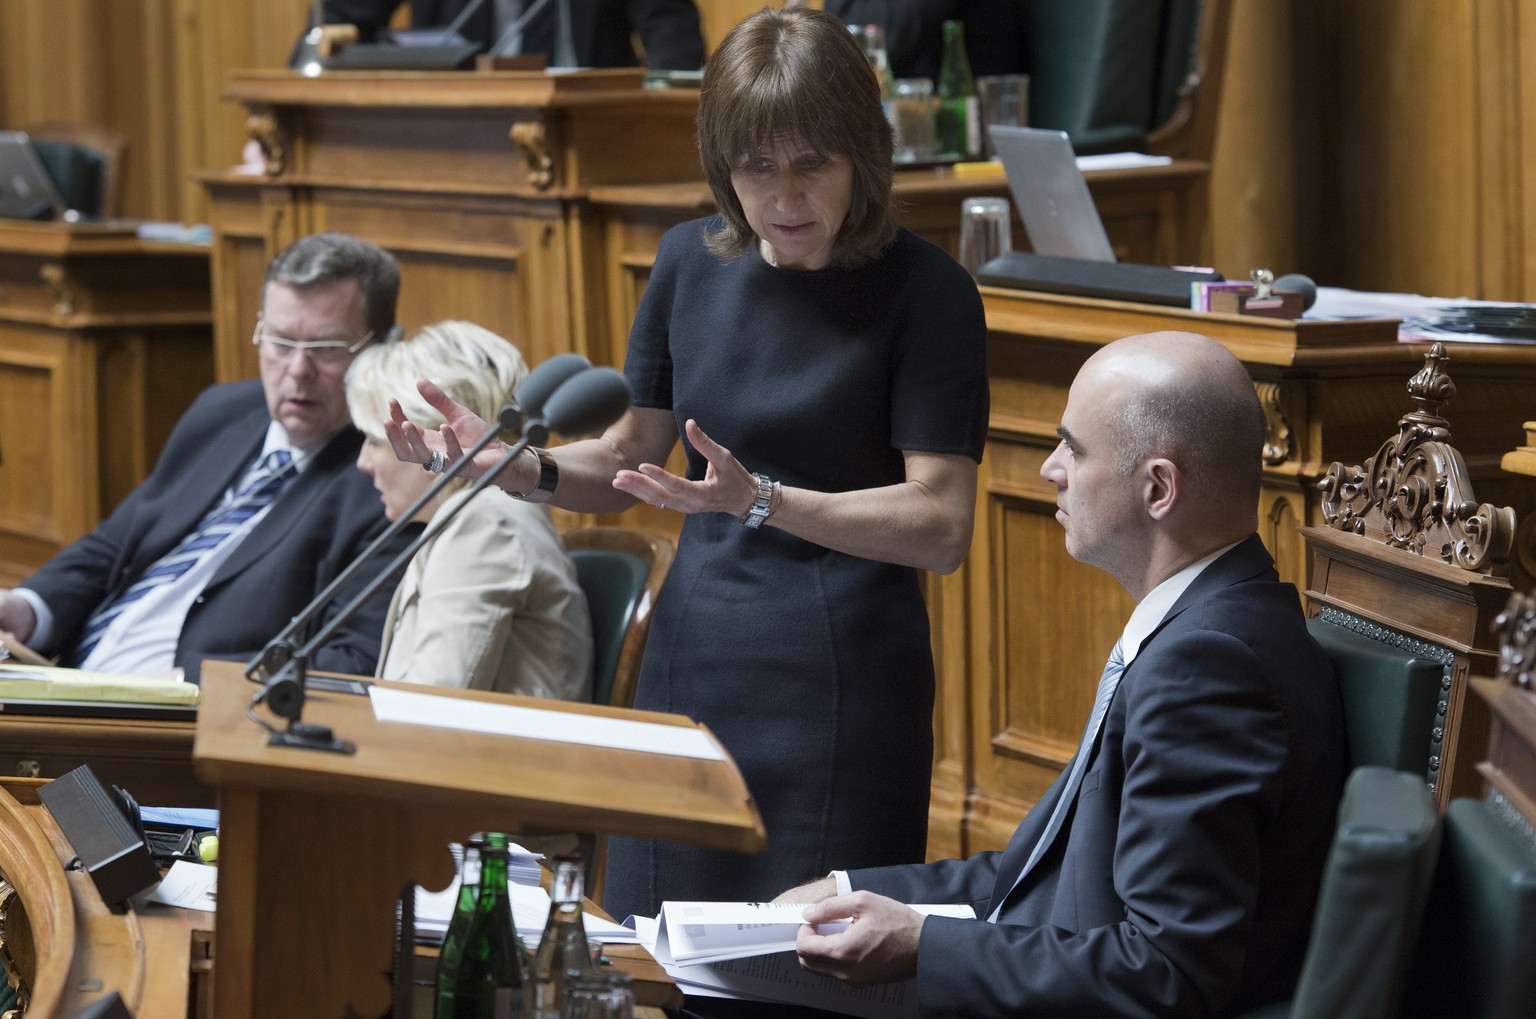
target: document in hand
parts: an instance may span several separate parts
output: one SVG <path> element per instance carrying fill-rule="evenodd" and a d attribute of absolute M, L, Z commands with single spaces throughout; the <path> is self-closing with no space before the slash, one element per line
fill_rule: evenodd
<path fill-rule="evenodd" d="M 856 988 L 835 979 L 804 971 L 793 952 L 805 904 L 792 903 L 665 902 L 654 924 L 654 955 L 685 993 L 793 1004 L 877 1019 L 917 1014 L 917 997 L 912 981 Z M 970 906 L 915 904 L 912 908 L 923 914 L 975 918 Z M 847 921 L 820 925 L 821 933 L 832 933 Z M 636 925 L 642 941 L 647 941 L 648 922 Z"/>

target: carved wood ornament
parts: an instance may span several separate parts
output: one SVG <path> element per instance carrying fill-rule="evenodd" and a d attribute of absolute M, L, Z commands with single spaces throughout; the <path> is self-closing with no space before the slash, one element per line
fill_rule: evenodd
<path fill-rule="evenodd" d="M 54 302 L 54 314 L 65 318 L 75 315 L 77 308 L 77 301 L 74 284 L 62 264 L 51 262 L 43 264 L 39 271 L 39 277 L 48 288 Z"/>
<path fill-rule="evenodd" d="M 529 185 L 541 191 L 549 188 L 553 182 L 553 160 L 549 153 L 544 123 L 536 121 L 517 122 L 510 128 L 509 137 L 516 147 L 523 161 Z"/>
<path fill-rule="evenodd" d="M 281 175 L 286 167 L 286 148 L 277 116 L 269 110 L 250 113 L 247 119 L 247 129 L 251 138 L 256 141 L 261 150 L 266 174 L 273 177 Z"/>
<path fill-rule="evenodd" d="M 1409 395 L 1419 407 L 1399 420 L 1398 432 L 1361 466 L 1347 466 L 1335 461 L 1318 485 L 1322 492 L 1322 513 L 1327 525 L 1353 534 L 1379 536 L 1387 545 L 1423 555 L 1427 547 L 1443 561 L 1471 571 L 1500 576 L 1506 572 L 1516 530 L 1514 509 L 1476 502 L 1462 455 L 1451 445 L 1449 424 L 1440 412 L 1455 394 L 1455 383 L 1441 370 L 1449 359 L 1442 344 L 1436 342 L 1426 356 L 1424 366 L 1407 384 Z"/>
<path fill-rule="evenodd" d="M 1515 591 L 1501 614 L 1495 619 L 1494 628 L 1499 640 L 1500 653 L 1496 679 L 1524 690 L 1536 690 L 1536 598 Z"/>

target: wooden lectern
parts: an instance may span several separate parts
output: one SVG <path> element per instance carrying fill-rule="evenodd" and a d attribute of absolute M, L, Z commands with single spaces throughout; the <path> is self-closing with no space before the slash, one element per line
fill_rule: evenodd
<path fill-rule="evenodd" d="M 455 873 L 447 845 L 479 830 L 591 830 L 667 839 L 747 852 L 761 852 L 767 841 L 761 819 L 735 763 L 375 721 L 368 696 L 310 690 L 304 719 L 328 725 L 358 748 L 353 756 L 267 746 L 268 731 L 246 714 L 256 687 L 235 663 L 208 662 L 192 757 L 201 780 L 221 791 L 221 848 L 213 1014 L 225 1019 L 263 1016 L 381 1016 L 390 1008 L 389 971 L 396 901 L 407 884 L 444 888 Z M 443 696 L 690 728 L 697 724 L 682 716 L 458 690 L 433 690 Z"/>

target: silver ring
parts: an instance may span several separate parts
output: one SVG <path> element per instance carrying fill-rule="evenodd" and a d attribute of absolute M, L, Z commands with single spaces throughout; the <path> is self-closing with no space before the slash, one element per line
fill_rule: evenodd
<path fill-rule="evenodd" d="M 658 504 L 657 508 L 663 510 L 667 509 L 667 504 L 664 502 Z"/>
<path fill-rule="evenodd" d="M 443 451 L 433 451 L 430 461 L 422 466 L 427 471 L 433 473 L 443 473 L 446 466 L 446 458 Z"/>

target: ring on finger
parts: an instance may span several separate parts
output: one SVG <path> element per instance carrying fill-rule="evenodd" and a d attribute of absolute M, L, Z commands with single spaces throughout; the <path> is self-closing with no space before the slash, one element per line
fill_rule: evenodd
<path fill-rule="evenodd" d="M 436 450 L 432 452 L 430 460 L 423 465 L 423 469 L 432 473 L 441 473 L 445 470 L 446 464 L 446 458 L 444 452 L 440 450 Z"/>

